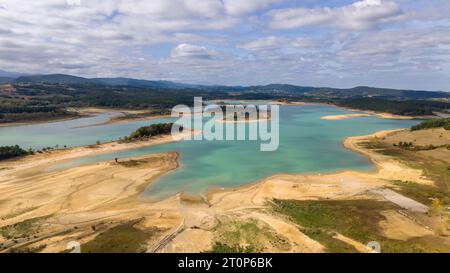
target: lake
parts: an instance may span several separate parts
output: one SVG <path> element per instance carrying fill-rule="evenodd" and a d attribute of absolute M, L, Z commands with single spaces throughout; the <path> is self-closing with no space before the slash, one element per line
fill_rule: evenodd
<path fill-rule="evenodd" d="M 373 117 L 361 117 L 342 120 L 321 120 L 321 116 L 347 114 L 351 112 L 333 106 L 317 105 L 307 105 L 303 106 L 280 106 L 280 148 L 273 152 L 260 152 L 260 142 L 254 141 L 184 141 L 77 159 L 61 164 L 54 169 L 63 169 L 90 163 L 149 154 L 170 151 L 180 152 L 180 168 L 162 177 L 147 188 L 145 195 L 159 199 L 179 192 L 204 193 L 211 187 L 235 187 L 250 183 L 278 173 L 326 173 L 349 169 L 367 171 L 374 169 L 368 159 L 343 147 L 342 142 L 348 136 L 366 135 L 377 131 L 411 127 L 419 122 L 414 120 L 392 120 Z M 25 148 L 35 148 L 52 147 L 65 145 L 69 147 L 94 144 L 98 140 L 103 142 L 113 140 L 128 135 L 139 127 L 153 123 L 168 122 L 174 119 L 161 119 L 95 126 L 89 126 L 107 121 L 114 114 L 110 113 L 87 118 L 43 124 L 0 128 L 0 146 L 17 144 Z"/>

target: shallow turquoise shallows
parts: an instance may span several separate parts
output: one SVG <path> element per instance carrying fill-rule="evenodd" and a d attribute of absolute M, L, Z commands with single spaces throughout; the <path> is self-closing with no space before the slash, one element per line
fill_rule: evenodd
<path fill-rule="evenodd" d="M 234 187 L 253 182 L 278 173 L 324 173 L 347 169 L 360 170 L 369 170 L 373 168 L 367 158 L 343 148 L 342 141 L 349 136 L 364 135 L 378 131 L 409 127 L 419 122 L 411 120 L 390 120 L 373 117 L 362 117 L 343 120 L 321 120 L 321 116 L 346 114 L 350 112 L 332 106 L 310 105 L 306 106 L 284 106 L 280 108 L 280 146 L 276 152 L 260 152 L 260 142 L 242 141 L 185 141 L 78 159 L 60 165 L 52 170 L 61 169 L 102 161 L 168 151 L 176 151 L 180 153 L 180 168 L 164 176 L 154 183 L 144 193 L 152 198 L 162 198 L 179 192 L 204 193 L 212 187 Z M 150 123 L 149 121 L 86 127 L 87 125 L 108 120 L 108 115 L 101 115 L 93 118 L 38 125 L 0 128 L 0 146 L 18 144 L 22 146 L 35 148 L 59 145 L 75 146 L 93 144 L 96 140 L 107 141 L 123 137 L 139 127 Z M 171 119 L 151 120 L 151 123 L 166 122 Z"/>

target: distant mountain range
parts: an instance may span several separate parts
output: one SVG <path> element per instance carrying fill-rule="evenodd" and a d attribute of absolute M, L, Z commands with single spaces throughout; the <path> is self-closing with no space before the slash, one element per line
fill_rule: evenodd
<path fill-rule="evenodd" d="M 94 78 L 90 79 L 76 76 L 61 74 L 51 74 L 47 75 L 34 75 L 20 76 L 15 78 L 7 77 L 3 77 L 3 83 L 7 82 L 10 83 L 33 84 L 41 83 L 58 84 L 86 84 L 99 85 L 122 86 L 128 86 L 146 88 L 173 88 L 177 89 L 184 88 L 200 88 L 200 85 L 195 85 L 179 83 L 167 81 L 152 81 L 118 77 L 120 78 Z"/>
<path fill-rule="evenodd" d="M 15 78 L 26 75 L 27 74 L 15 72 L 10 72 L 2 70 L 0 70 L 0 78 L 10 78 L 14 79 Z"/>
<path fill-rule="evenodd" d="M 0 71 L 0 84 L 8 83 L 12 82 L 17 78 L 24 75 L 24 74 L 13 72 L 9 72 L 1 70 Z"/>
<path fill-rule="evenodd" d="M 143 80 L 128 78 L 93 78 L 91 79 L 69 75 L 61 74 L 39 75 L 25 75 L 17 73 L 10 73 L 0 70 L 0 83 L 23 84 L 52 84 L 75 85 L 95 85 L 121 87 L 130 87 L 156 89 L 181 89 L 200 90 L 205 92 L 210 91 L 245 93 L 295 94 L 303 94 L 309 96 L 321 95 L 319 97 L 342 98 L 369 97 L 388 99 L 450 99 L 450 92 L 430 91 L 403 90 L 369 87 L 363 86 L 347 89 L 343 89 L 323 87 L 309 87 L 284 84 L 272 84 L 261 86 L 215 86 L 188 84 L 166 81 L 157 81 Z"/>
<path fill-rule="evenodd" d="M 10 82 L 14 81 L 14 78 L 4 77 L 0 76 L 0 84 L 10 83 Z"/>

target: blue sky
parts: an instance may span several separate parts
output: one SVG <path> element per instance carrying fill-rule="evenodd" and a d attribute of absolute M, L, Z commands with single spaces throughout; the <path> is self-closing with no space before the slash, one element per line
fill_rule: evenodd
<path fill-rule="evenodd" d="M 0 70 L 30 73 L 64 73 L 89 77 L 128 77 L 207 84 L 246 85 L 281 83 L 314 86 L 349 87 L 361 85 L 410 89 L 450 91 L 450 1 L 446 0 L 248 0 L 101 0 L 94 1 L 78 0 L 0 0 Z"/>

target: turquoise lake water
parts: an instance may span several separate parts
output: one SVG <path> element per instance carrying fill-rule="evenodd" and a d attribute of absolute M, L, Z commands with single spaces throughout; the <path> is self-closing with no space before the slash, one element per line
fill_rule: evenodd
<path fill-rule="evenodd" d="M 168 151 L 176 151 L 180 153 L 180 168 L 164 176 L 154 183 L 144 193 L 153 198 L 162 198 L 179 192 L 204 193 L 211 187 L 234 187 L 253 182 L 278 173 L 324 173 L 347 169 L 360 170 L 372 170 L 373 168 L 368 159 L 343 147 L 342 142 L 348 136 L 364 135 L 378 131 L 410 127 L 419 122 L 411 120 L 391 120 L 374 117 L 363 117 L 331 121 L 319 119 L 323 116 L 345 114 L 350 112 L 332 106 L 314 105 L 305 106 L 280 106 L 280 148 L 273 152 L 260 152 L 260 142 L 254 141 L 185 141 L 77 159 L 57 166 L 57 170 L 102 161 Z M 167 122 L 173 119 L 163 119 L 96 126 L 86 126 L 108 120 L 111 114 L 103 114 L 91 118 L 36 125 L 0 128 L 0 146 L 18 144 L 24 147 L 39 148 L 58 145 L 76 146 L 94 144 L 97 140 L 106 141 L 114 140 L 129 134 L 139 127 L 151 123 Z"/>
<path fill-rule="evenodd" d="M 127 136 L 139 127 L 154 123 L 166 122 L 171 119 L 162 119 L 147 121 L 142 121 L 95 126 L 91 125 L 102 124 L 119 113 L 107 113 L 89 117 L 65 121 L 22 126 L 6 127 L 0 127 L 0 146 L 13 145 L 19 145 L 24 148 L 42 149 L 42 148 L 59 146 L 60 148 L 64 146 L 71 147 L 95 144 L 97 140 L 104 142 L 116 140 L 122 137 Z"/>

